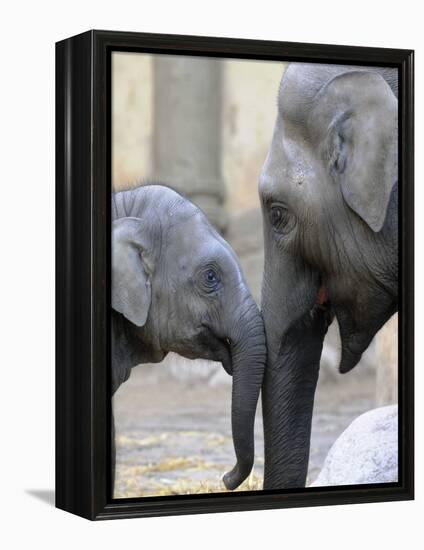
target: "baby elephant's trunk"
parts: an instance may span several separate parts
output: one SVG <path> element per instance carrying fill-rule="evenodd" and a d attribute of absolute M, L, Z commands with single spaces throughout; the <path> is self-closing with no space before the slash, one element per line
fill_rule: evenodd
<path fill-rule="evenodd" d="M 231 471 L 225 474 L 223 480 L 227 489 L 234 490 L 246 479 L 252 470 L 254 459 L 254 424 L 256 409 L 263 378 L 266 359 L 266 348 L 265 333 L 261 315 L 253 299 L 249 298 L 246 309 L 246 301 L 243 306 L 244 314 L 237 316 L 239 320 L 234 329 L 234 333 L 231 337 L 232 349 L 233 384 L 232 389 L 232 433 L 237 463 Z"/>

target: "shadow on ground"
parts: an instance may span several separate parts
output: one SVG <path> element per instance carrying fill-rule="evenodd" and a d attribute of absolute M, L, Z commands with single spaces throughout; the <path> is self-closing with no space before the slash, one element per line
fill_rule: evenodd
<path fill-rule="evenodd" d="M 55 491 L 52 489 L 29 489 L 24 492 L 29 495 L 49 505 L 54 507 L 55 505 Z"/>

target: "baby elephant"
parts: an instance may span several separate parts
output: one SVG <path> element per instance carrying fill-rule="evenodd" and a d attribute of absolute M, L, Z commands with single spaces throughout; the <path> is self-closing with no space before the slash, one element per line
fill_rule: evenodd
<path fill-rule="evenodd" d="M 226 488 L 233 490 L 243 482 L 252 469 L 254 457 L 254 418 L 263 377 L 266 355 L 265 334 L 261 315 L 247 287 L 234 251 L 210 224 L 202 211 L 188 200 L 169 188 L 161 185 L 147 185 L 114 194 L 112 201 L 112 393 L 130 376 L 131 368 L 141 363 L 162 361 L 170 350 L 190 359 L 200 358 L 221 362 L 225 370 L 233 376 L 232 397 L 232 432 L 237 464 L 223 479 Z M 113 468 L 115 450 L 113 441 Z"/>

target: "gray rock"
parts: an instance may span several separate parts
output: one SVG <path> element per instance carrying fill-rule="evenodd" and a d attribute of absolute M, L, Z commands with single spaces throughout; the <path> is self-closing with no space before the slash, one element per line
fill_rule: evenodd
<path fill-rule="evenodd" d="M 331 448 L 325 460 L 324 465 L 317 479 L 311 486 L 325 486 L 397 482 L 398 478 L 398 409 L 397 404 L 368 411 L 354 420 L 335 442 Z"/>

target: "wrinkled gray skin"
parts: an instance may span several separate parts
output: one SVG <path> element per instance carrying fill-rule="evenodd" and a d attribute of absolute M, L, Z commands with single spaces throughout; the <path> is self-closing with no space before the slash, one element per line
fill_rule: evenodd
<path fill-rule="evenodd" d="M 232 431 L 237 464 L 223 479 L 227 489 L 234 489 L 251 473 L 254 457 L 254 420 L 266 359 L 266 345 L 262 317 L 246 285 L 237 259 L 232 249 L 210 224 L 201 210 L 170 188 L 158 185 L 149 185 L 114 194 L 112 205 L 112 393 L 129 377 L 132 367 L 145 362 L 160 362 L 170 350 L 190 359 L 200 358 L 221 362 L 226 371 L 233 376 L 232 395 Z"/>
<path fill-rule="evenodd" d="M 329 324 L 335 315 L 339 323 L 342 349 L 339 371 L 345 374 L 355 366 L 376 333 L 397 309 L 398 284 L 397 163 L 397 73 L 393 70 L 302 64 L 291 64 L 282 78 L 278 99 L 278 113 L 271 145 L 260 179 L 260 193 L 264 221 L 265 261 L 262 306 L 267 338 L 268 359 L 263 388 L 263 406 L 265 441 L 265 489 L 304 487 L 308 465 L 313 404 L 323 340 Z"/>

